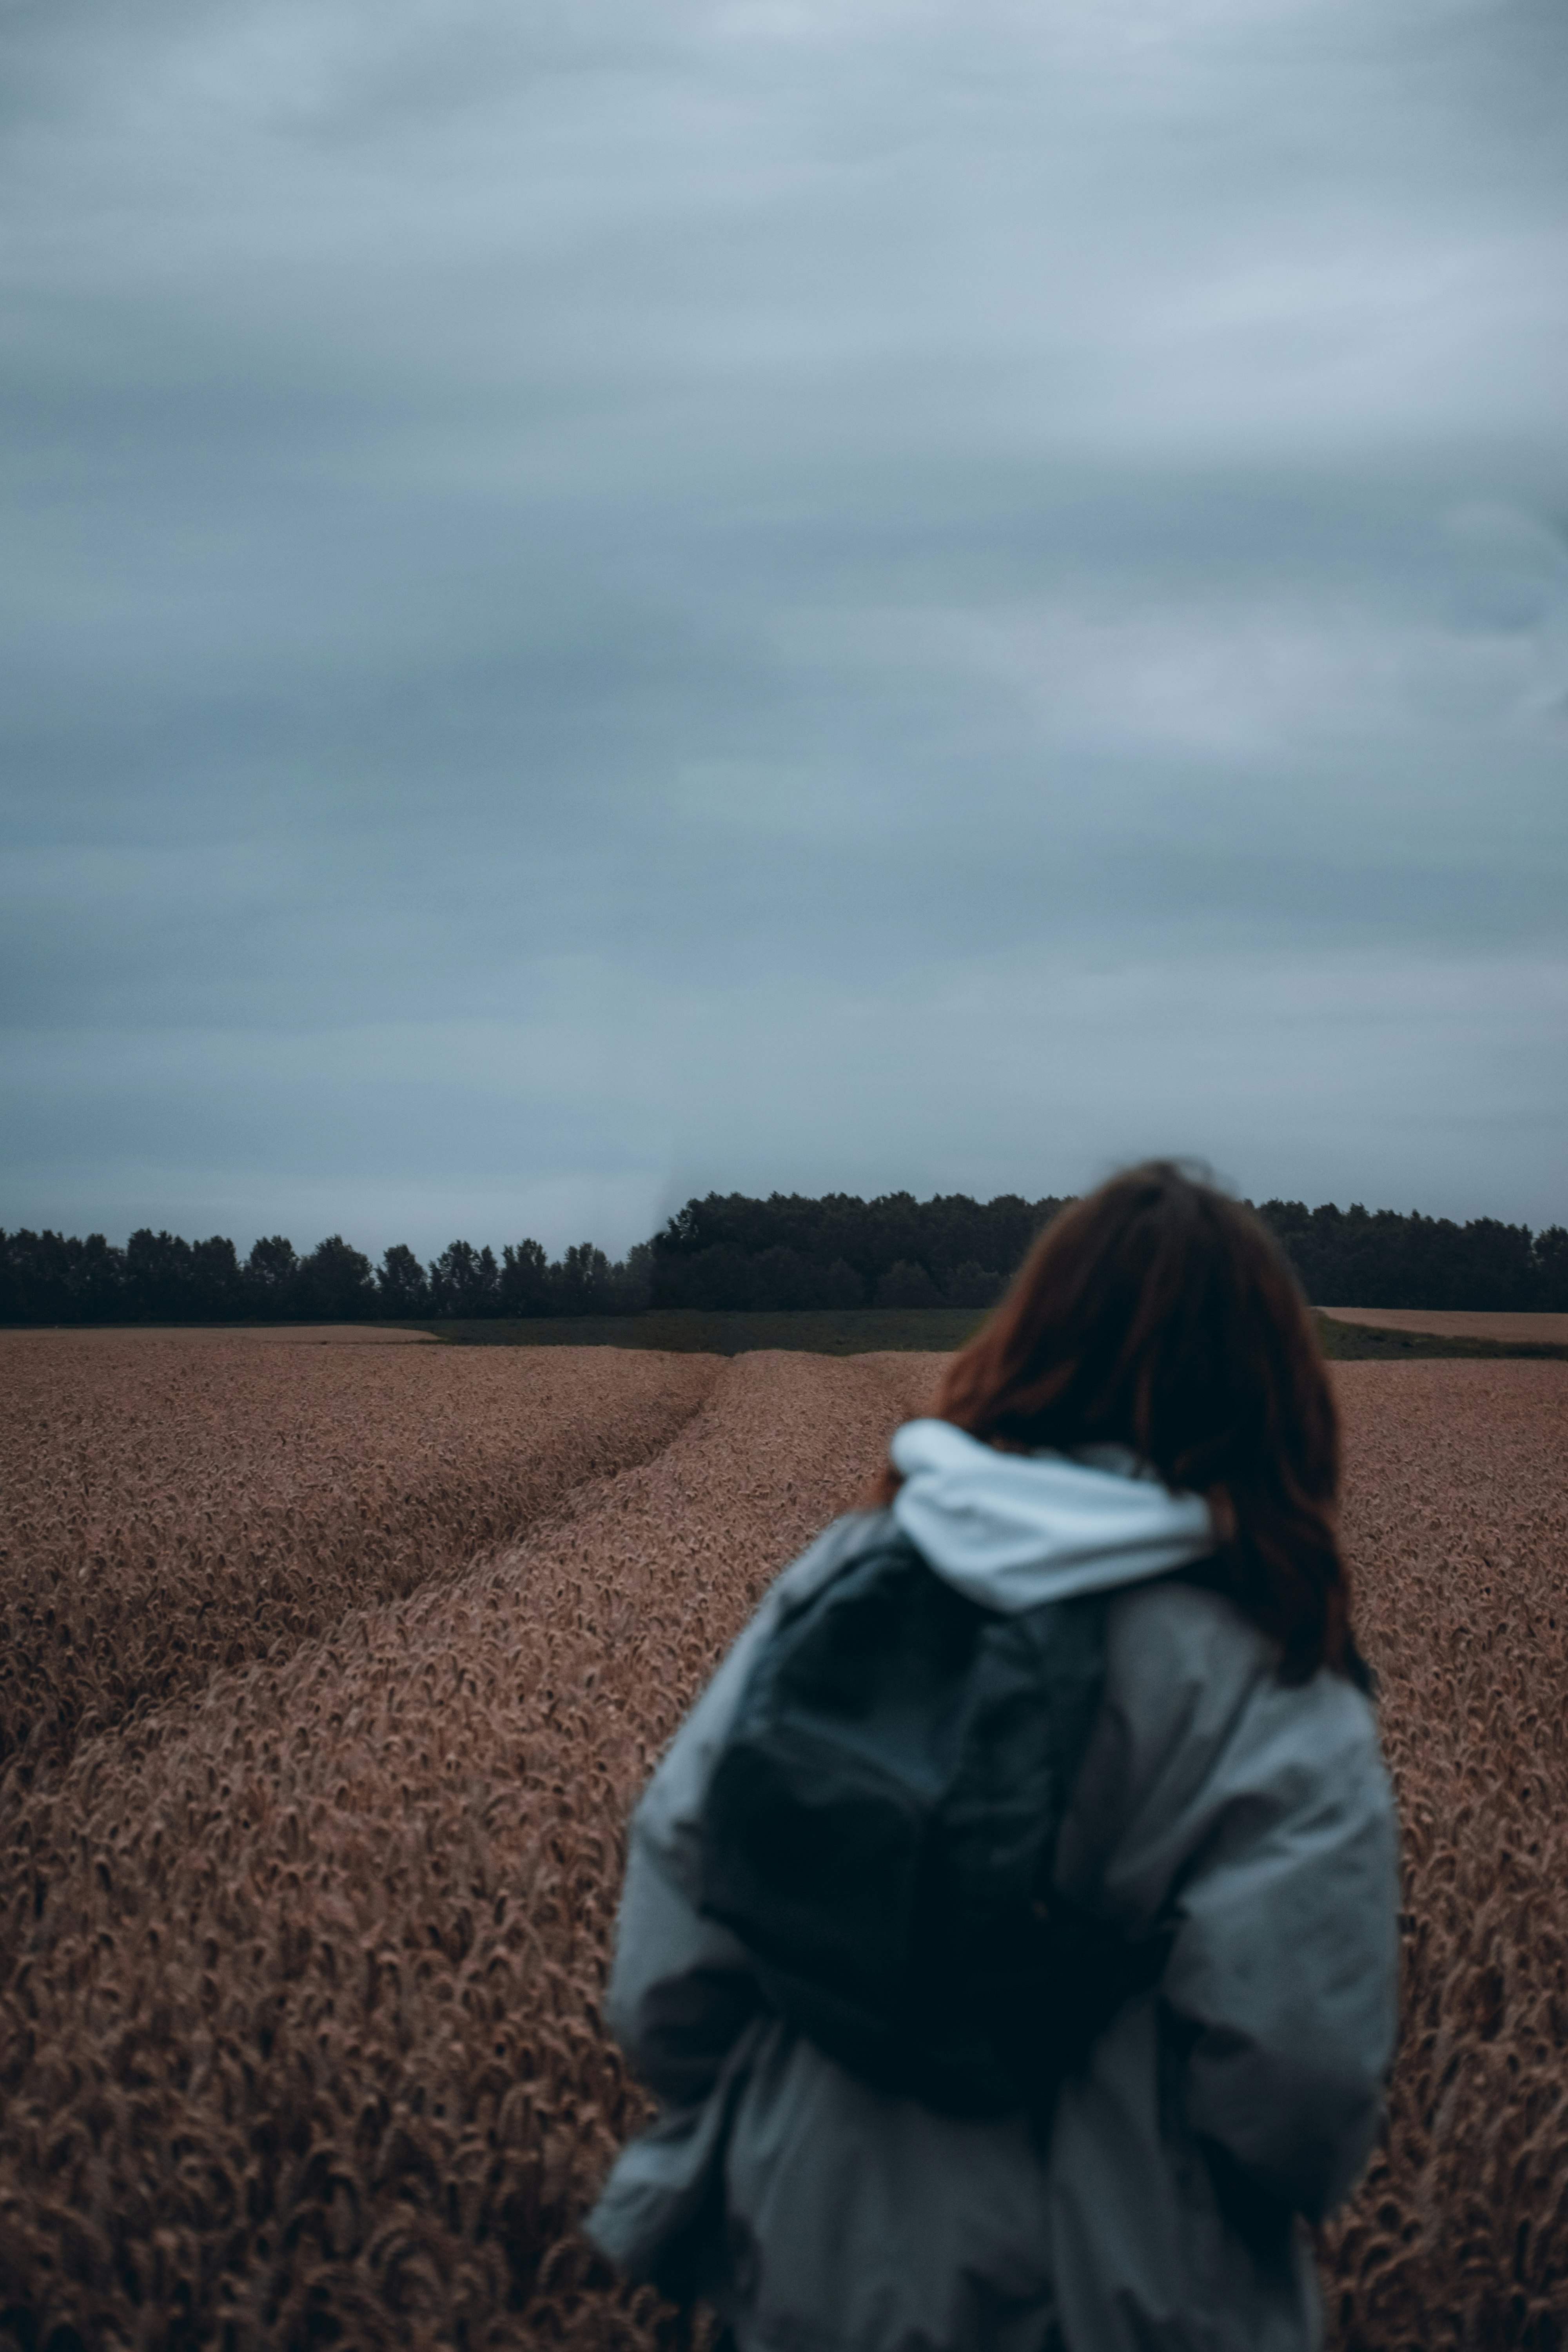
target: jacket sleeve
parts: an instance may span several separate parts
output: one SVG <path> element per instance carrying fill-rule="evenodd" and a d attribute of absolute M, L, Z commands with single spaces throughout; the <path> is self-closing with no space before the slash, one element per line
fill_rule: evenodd
<path fill-rule="evenodd" d="M 1352 2189 L 1377 2141 L 1396 2031 L 1398 1869 L 1395 1814 L 1370 1704 L 1349 1682 L 1324 1670 L 1301 1688 L 1279 1685 L 1266 1644 L 1219 1600 L 1187 1591 L 1132 1631 L 1131 1673 L 1118 1696 L 1122 1722 L 1109 1742 L 1129 1811 L 1104 1883 L 1118 1906 L 1148 1920 L 1163 1914 L 1174 1934 L 1161 1989 L 1188 2128 L 1219 2155 L 1218 2174 L 1239 2170 L 1247 2186 L 1316 2221 Z"/>
<path fill-rule="evenodd" d="M 1164 1978 L 1164 2001 L 1194 2036 L 1184 2069 L 1188 2124 L 1284 2203 L 1316 2221 L 1346 2198 L 1369 2159 L 1384 2118 L 1384 2082 L 1396 2039 L 1397 1862 L 1393 1808 L 1364 1700 L 1342 1682 L 1325 1688 L 1293 1715 L 1280 1707 L 1248 1748 L 1233 1780 L 1222 1772 L 1212 1831 L 1178 1899 L 1178 1930 Z"/>
<path fill-rule="evenodd" d="M 733 2043 L 760 2006 L 760 1994 L 748 1953 L 733 1934 L 700 1912 L 700 1824 L 708 1783 L 756 1654 L 783 1603 L 831 1575 L 866 1522 L 858 1514 L 837 1522 L 775 1583 L 683 1723 L 634 1812 L 607 2003 L 607 2023 L 637 2075 L 666 2105 L 686 2105 L 709 2096 Z"/>
<path fill-rule="evenodd" d="M 758 1990 L 744 1948 L 720 1924 L 705 1919 L 657 1852 L 634 1831 L 625 1885 L 607 2010 L 609 2026 L 638 2077 L 667 2105 L 686 2105 L 704 2099 L 715 2084 L 731 2046 L 759 2007 Z"/>

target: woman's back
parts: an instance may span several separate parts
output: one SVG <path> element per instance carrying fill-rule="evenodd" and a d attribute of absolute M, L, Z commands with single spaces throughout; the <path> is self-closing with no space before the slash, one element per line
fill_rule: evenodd
<path fill-rule="evenodd" d="M 1173 1906 L 1179 1930 L 1162 1988 L 1126 2007 L 1061 2093 L 1048 2145 L 1039 2147 L 1023 2114 L 998 2123 L 962 2122 L 872 2091 L 748 1999 L 746 1954 L 700 1912 L 700 1832 L 706 1781 L 773 1596 L 678 1738 L 637 1811 L 610 2019 L 638 2074 L 673 2105 L 667 2125 L 628 2153 L 594 2221 L 595 2235 L 618 2262 L 713 2299 L 749 2347 L 862 2352 L 1040 2352 L 1064 2341 L 1073 2352 L 1310 2346 L 1318 2325 L 1307 2242 L 1292 2214 L 1322 2210 L 1349 2187 L 1372 2148 L 1393 2038 L 1394 1849 L 1392 1810 L 1369 1703 L 1346 1679 L 1325 1673 L 1294 1690 L 1278 1683 L 1272 1646 L 1221 1597 L 1174 1580 L 1129 1590 L 1110 1603 L 1106 1696 L 1058 1849 L 1057 1885 L 1074 1900 L 1134 1931 Z M 841 1522 L 773 1590 L 821 1572 L 847 1532 Z"/>
<path fill-rule="evenodd" d="M 1107 1594 L 1104 1691 L 1052 1856 L 1052 1891 L 1129 1938 L 1169 1937 L 1163 1972 L 1082 2049 L 1049 2114 L 966 2122 L 879 2091 L 817 2047 L 767 2000 L 753 1956 L 701 1906 L 704 1806 L 714 1766 L 757 1658 L 794 1597 L 837 1575 L 879 1522 L 863 1513 L 838 1523 L 782 1576 L 683 1727 L 635 1815 L 610 2006 L 613 2027 L 665 2113 L 621 2158 L 589 2230 L 632 2273 L 717 2305 L 747 2352 L 1308 2352 L 1320 2334 L 1308 2226 L 1346 2195 L 1374 2144 L 1395 2028 L 1396 1827 L 1333 1528 L 1338 1450 L 1333 1404 L 1305 1310 L 1270 1242 L 1244 1210 L 1163 1163 L 1114 1181 L 1046 1234 L 985 1332 L 952 1363 L 930 1419 L 899 1432 L 877 1498 L 931 1567 L 982 1607 L 1005 1612 L 1065 1593 Z"/>

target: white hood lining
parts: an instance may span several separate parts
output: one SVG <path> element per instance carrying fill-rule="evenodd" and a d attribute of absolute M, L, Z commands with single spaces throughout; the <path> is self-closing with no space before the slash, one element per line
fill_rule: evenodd
<path fill-rule="evenodd" d="M 1047 1452 L 1026 1456 L 1001 1453 L 944 1421 L 922 1418 L 901 1426 L 891 1442 L 891 1459 L 905 1479 L 892 1507 L 899 1525 L 943 1579 L 981 1605 L 1014 1614 L 1052 1599 L 1110 1589 L 1168 1572 L 1214 1550 L 1216 1538 L 1207 1504 L 1196 1494 L 1170 1492 L 1149 1467 L 1123 1448 L 1100 1445 L 1074 1457 Z"/>

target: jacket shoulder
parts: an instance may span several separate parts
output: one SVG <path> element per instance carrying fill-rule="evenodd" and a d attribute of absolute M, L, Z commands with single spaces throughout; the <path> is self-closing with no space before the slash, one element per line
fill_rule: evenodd
<path fill-rule="evenodd" d="M 1368 1697 L 1349 1677 L 1324 1667 L 1301 1685 L 1279 1680 L 1279 1646 L 1220 1591 L 1172 1576 L 1118 1593 L 1111 1601 L 1107 1625 L 1107 1700 L 1148 1742 L 1179 1738 L 1211 1763 L 1227 1748 L 1272 1741 L 1293 1733 L 1306 1749 L 1377 1748 L 1376 1714 Z"/>
<path fill-rule="evenodd" d="M 1326 1805 L 1344 1815 L 1389 1812 L 1390 1798 L 1372 1704 L 1350 1680 L 1325 1668 L 1299 1686 L 1279 1682 L 1278 1646 L 1220 1593 L 1171 1577 L 1116 1594 L 1108 1608 L 1105 1696 L 1063 1826 L 1058 1877 L 1068 1891 L 1100 1893 L 1131 1919 L 1150 1920 L 1224 1817 L 1243 1811 L 1251 1822 L 1316 1813 Z"/>

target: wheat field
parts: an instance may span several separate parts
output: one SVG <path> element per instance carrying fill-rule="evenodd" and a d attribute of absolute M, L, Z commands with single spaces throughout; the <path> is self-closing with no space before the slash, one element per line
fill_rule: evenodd
<path fill-rule="evenodd" d="M 629 1804 L 683 1709 L 778 1566 L 859 1491 L 893 1427 L 930 1393 L 937 1359 L 753 1354 L 729 1360 L 613 1351 L 285 1350 L 60 1338 L 0 1345 L 12 1404 L 0 1450 L 5 1500 L 0 1739 L 0 2346 L 4 2352 L 546 2345 L 673 2352 L 691 2321 L 611 2278 L 574 2231 L 615 2148 L 647 2113 L 598 2013 Z M 1349 2347 L 1558 2347 L 1568 2341 L 1568 1674 L 1563 1486 L 1568 1366 L 1423 1361 L 1338 1367 L 1350 1444 L 1347 1527 L 1405 1826 L 1405 2027 L 1388 2147 L 1321 2250 L 1332 2341 Z"/>
<path fill-rule="evenodd" d="M 253 1340 L 92 1333 L 49 1339 L 30 1332 L 0 1339 L 11 1408 L 0 1426 L 0 1767 L 25 1770 L 253 1658 L 289 1656 L 333 1630 L 349 1609 L 414 1593 L 540 1518 L 594 1475 L 630 1465 L 658 1451 L 704 1400 L 719 1368 L 715 1362 L 585 1350 L 567 1371 L 531 1351 L 495 1352 L 476 1362 L 451 1350 L 254 1345 Z"/>

